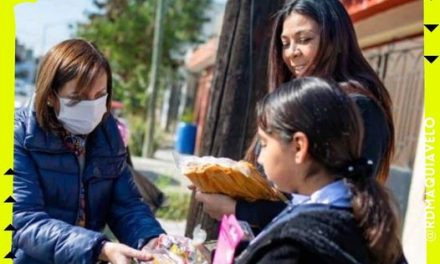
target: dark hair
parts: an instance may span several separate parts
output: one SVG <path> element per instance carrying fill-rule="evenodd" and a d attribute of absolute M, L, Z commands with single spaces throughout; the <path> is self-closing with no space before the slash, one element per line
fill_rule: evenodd
<path fill-rule="evenodd" d="M 36 116 L 39 124 L 44 130 L 57 132 L 62 130 L 62 125 L 58 122 L 53 105 L 48 105 L 48 101 L 52 100 L 55 104 L 59 101 L 56 100 L 58 91 L 68 82 L 78 77 L 78 88 L 77 92 L 81 94 L 90 88 L 101 72 L 105 72 L 107 76 L 107 110 L 110 109 L 112 89 L 112 82 L 111 69 L 107 60 L 94 44 L 82 39 L 69 39 L 58 44 L 49 50 L 40 63 L 36 80 L 35 105 Z"/>
<path fill-rule="evenodd" d="M 353 194 L 352 203 L 354 215 L 361 229 L 368 244 L 374 263 L 394 263 L 402 254 L 401 245 L 399 239 L 399 224 L 392 198 L 373 175 L 356 175 L 346 169 L 361 160 L 361 156 L 363 133 L 363 127 L 360 115 L 354 103 L 338 84 L 315 77 L 297 78 L 282 85 L 271 93 L 265 96 L 258 105 L 257 112 L 257 124 L 262 130 L 286 143 L 291 142 L 294 132 L 302 132 L 307 136 L 309 143 L 308 152 L 316 165 L 322 167 L 330 173 L 344 178 L 349 185 Z M 312 166 L 309 170 L 315 170 Z"/>
<path fill-rule="evenodd" d="M 269 91 L 273 90 L 281 84 L 295 77 L 285 64 L 282 58 L 282 44 L 280 36 L 283 29 L 283 23 L 287 17 L 293 13 L 304 15 L 316 21 L 320 28 L 320 41 L 318 51 L 311 68 L 307 70 L 307 75 L 327 78 L 344 85 L 346 92 L 353 93 L 359 93 L 367 96 L 377 103 L 382 109 L 387 121 L 389 133 L 389 139 L 386 151 L 379 167 L 379 181 L 384 182 L 388 176 L 390 161 L 392 157 L 394 146 L 394 128 L 392 114 L 392 105 L 390 95 L 377 75 L 365 59 L 358 44 L 354 28 L 349 15 L 340 0 L 294 0 L 286 3 L 276 15 L 269 57 L 269 72 L 268 79 Z"/>

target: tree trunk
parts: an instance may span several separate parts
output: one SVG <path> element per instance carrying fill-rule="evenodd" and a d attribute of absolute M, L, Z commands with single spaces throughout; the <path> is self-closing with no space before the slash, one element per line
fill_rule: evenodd
<path fill-rule="evenodd" d="M 255 109 L 256 103 L 267 91 L 267 75 L 268 53 L 274 13 L 282 6 L 284 0 L 229 0 L 226 7 L 215 67 L 215 75 L 212 85 L 210 103 L 202 139 L 200 155 L 210 155 L 218 157 L 227 157 L 236 160 L 242 159 L 249 144 L 256 132 L 255 119 Z M 208 233 L 208 239 L 216 239 L 218 234 L 218 223 L 203 212 L 201 204 L 195 201 L 193 193 L 189 210 L 185 235 L 191 237 L 194 227 L 199 223 Z"/>
<path fill-rule="evenodd" d="M 142 150 L 142 157 L 152 158 L 154 155 L 154 138 L 156 122 L 156 105 L 157 95 L 159 88 L 159 79 L 158 77 L 159 73 L 159 69 L 161 62 L 162 51 L 163 35 L 163 23 L 165 11 L 166 0 L 157 0 L 157 5 L 155 17 L 155 27 L 153 43 L 153 53 L 151 65 L 150 81 L 147 92 L 149 93 L 147 107 L 147 124 L 145 127 L 145 133 L 143 145 Z"/>

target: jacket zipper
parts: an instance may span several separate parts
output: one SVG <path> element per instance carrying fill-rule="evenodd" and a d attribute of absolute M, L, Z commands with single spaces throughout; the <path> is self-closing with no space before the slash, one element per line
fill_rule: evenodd
<path fill-rule="evenodd" d="M 77 225 L 79 218 L 80 210 L 81 204 L 80 206 L 81 200 L 81 186 L 82 176 L 82 172 L 79 159 L 77 155 L 73 154 L 77 163 L 78 169 L 78 176 L 79 174 L 78 183 L 78 196 L 77 211 L 75 219 L 75 225 Z"/>

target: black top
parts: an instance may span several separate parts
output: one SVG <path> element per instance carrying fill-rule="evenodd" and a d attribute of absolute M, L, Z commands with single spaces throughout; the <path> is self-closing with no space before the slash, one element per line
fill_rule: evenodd
<path fill-rule="evenodd" d="M 389 134 L 387 122 L 384 114 L 380 107 L 371 99 L 363 95 L 357 94 L 351 94 L 350 96 L 356 104 L 362 116 L 365 131 L 364 135 L 362 155 L 364 158 L 371 159 L 374 163 L 374 172 L 378 172 L 378 165 L 385 153 L 389 139 Z M 236 219 L 248 222 L 256 235 L 276 216 L 286 207 L 286 203 L 280 201 L 276 202 L 259 200 L 254 202 L 249 202 L 242 200 L 238 200 L 236 206 Z"/>
<path fill-rule="evenodd" d="M 293 216 L 286 221 L 279 222 L 270 227 L 270 232 L 263 234 L 252 244 L 236 259 L 235 263 L 239 264 L 250 263 L 289 263 L 293 264 L 298 263 L 372 263 L 370 259 L 369 252 L 361 232 L 350 210 L 334 207 L 327 205 L 305 205 L 299 206 L 293 209 Z M 300 211 L 295 213 L 295 210 Z"/>

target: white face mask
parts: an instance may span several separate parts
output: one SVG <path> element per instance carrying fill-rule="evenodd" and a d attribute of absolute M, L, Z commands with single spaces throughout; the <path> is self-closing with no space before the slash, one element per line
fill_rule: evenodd
<path fill-rule="evenodd" d="M 75 135 L 84 135 L 88 134 L 93 131 L 96 127 L 101 121 L 104 114 L 107 110 L 106 104 L 107 98 L 107 94 L 95 100 L 85 100 L 81 101 L 76 104 L 70 106 L 71 99 L 63 98 L 59 97 L 60 106 L 60 110 L 57 116 L 58 119 L 66 130 Z"/>

